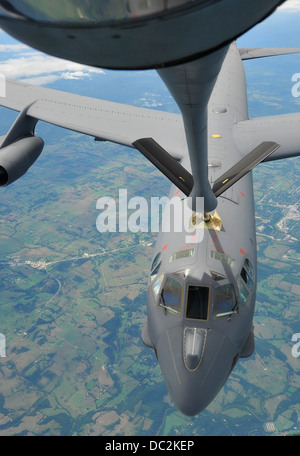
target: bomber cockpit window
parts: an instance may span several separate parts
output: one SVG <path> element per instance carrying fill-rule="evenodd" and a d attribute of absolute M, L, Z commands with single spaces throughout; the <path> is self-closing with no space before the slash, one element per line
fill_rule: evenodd
<path fill-rule="evenodd" d="M 183 249 L 185 250 L 181 250 L 174 253 L 169 257 L 169 261 L 170 263 L 176 260 L 178 260 L 180 259 L 194 257 L 195 251 L 195 249 Z"/>
<path fill-rule="evenodd" d="M 253 267 L 251 263 L 247 258 L 244 263 L 244 266 L 251 278 L 252 277 L 253 279 L 254 271 Z"/>
<path fill-rule="evenodd" d="M 199 286 L 189 285 L 188 287 L 187 304 L 186 314 L 186 318 L 190 319 L 207 320 L 208 316 L 209 292 L 209 287 L 203 287 Z"/>
<path fill-rule="evenodd" d="M 150 278 L 151 278 L 151 282 L 155 279 L 159 271 L 161 266 L 161 261 L 154 269 L 151 273 Z"/>
<path fill-rule="evenodd" d="M 226 284 L 215 288 L 214 292 L 213 307 L 213 315 L 217 318 L 231 315 L 237 312 L 237 308 L 233 284 Z"/>
<path fill-rule="evenodd" d="M 249 291 L 248 290 L 241 279 L 239 278 L 237 282 L 240 297 L 240 301 L 242 305 L 246 302 L 249 295 Z"/>
<path fill-rule="evenodd" d="M 160 292 L 161 287 L 164 276 L 164 275 L 162 272 L 156 279 L 153 284 L 152 287 L 154 297 L 155 301 L 157 300 L 159 292 Z"/>
<path fill-rule="evenodd" d="M 158 253 L 155 257 L 152 264 L 151 268 L 151 272 L 150 276 L 151 282 L 155 279 L 160 269 L 161 263 L 161 253 Z"/>
<path fill-rule="evenodd" d="M 254 269 L 251 263 L 247 258 L 244 263 L 240 274 L 240 278 L 238 278 L 237 283 L 239 291 L 240 298 L 240 302 L 242 305 L 245 304 L 252 289 L 253 289 L 254 283 L 253 284 L 254 276 Z"/>
<path fill-rule="evenodd" d="M 235 264 L 236 264 L 235 260 L 228 255 L 221 251 L 215 250 L 211 250 L 210 253 L 211 258 L 217 260 L 222 261 L 220 262 L 227 263 L 231 268 L 235 268 Z"/>
<path fill-rule="evenodd" d="M 173 314 L 178 314 L 181 312 L 182 300 L 183 287 L 181 283 L 174 279 L 170 277 L 166 279 L 165 283 L 161 292 L 160 301 L 159 303 L 161 307 Z"/>
<path fill-rule="evenodd" d="M 253 286 L 253 267 L 249 260 L 247 258 L 244 263 L 243 267 L 241 271 L 241 276 L 245 284 L 248 286 L 249 290 L 252 290 Z"/>
<path fill-rule="evenodd" d="M 152 272 L 161 260 L 161 253 L 159 252 L 155 257 L 154 259 L 151 267 L 151 270 Z"/>

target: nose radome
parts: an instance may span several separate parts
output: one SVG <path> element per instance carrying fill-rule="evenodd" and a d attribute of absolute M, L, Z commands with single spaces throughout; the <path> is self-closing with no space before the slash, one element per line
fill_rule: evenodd
<path fill-rule="evenodd" d="M 219 334 L 215 331 L 210 329 L 203 329 L 195 331 L 195 328 L 188 328 L 176 327 L 164 331 L 160 336 L 158 340 L 157 349 L 158 360 L 168 388 L 169 393 L 176 407 L 184 414 L 190 416 L 197 415 L 209 405 L 218 393 L 229 376 L 235 355 L 233 346 L 227 337 Z M 185 341 L 187 334 L 189 339 L 187 348 Z"/>
<path fill-rule="evenodd" d="M 193 371 L 197 370 L 202 360 L 204 352 L 207 333 L 207 329 L 185 327 L 183 331 L 183 357 L 185 365 L 188 370 Z"/>

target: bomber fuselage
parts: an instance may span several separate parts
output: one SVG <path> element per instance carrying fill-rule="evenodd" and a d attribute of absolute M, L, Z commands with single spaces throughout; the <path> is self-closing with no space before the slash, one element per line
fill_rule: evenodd
<path fill-rule="evenodd" d="M 194 235 L 188 235 L 186 231 L 176 232 L 172 222 L 176 216 L 175 210 L 170 212 L 170 231 L 159 233 L 154 253 L 147 293 L 148 326 L 144 330 L 143 340 L 154 348 L 170 394 L 177 408 L 187 415 L 195 415 L 207 407 L 224 384 L 239 357 L 251 356 L 254 348 L 252 327 L 256 288 L 256 249 L 255 220 L 252 175 L 249 173 L 218 198 L 218 205 L 209 222 L 196 221 Z M 218 78 L 208 106 L 208 155 L 209 179 L 211 184 L 231 166 L 243 158 L 234 143 L 232 130 L 235 123 L 248 118 L 247 99 L 244 68 L 235 42 L 230 47 Z M 186 197 L 173 185 L 168 199 L 178 196 L 182 209 Z M 188 153 L 181 163 L 185 168 L 191 170 Z"/>

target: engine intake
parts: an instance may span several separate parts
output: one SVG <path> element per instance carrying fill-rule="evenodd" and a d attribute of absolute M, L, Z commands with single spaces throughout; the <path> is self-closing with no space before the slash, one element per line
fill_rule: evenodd
<path fill-rule="evenodd" d="M 33 136 L 29 136 L 21 139 L 7 146 L 0 150 L 0 186 L 2 187 L 7 186 L 14 182 L 24 175 L 37 159 L 43 150 L 44 142 L 40 137 Z"/>
<path fill-rule="evenodd" d="M 1 166 L 0 167 L 0 186 L 5 186 L 7 184 L 8 180 L 8 175 L 5 169 Z"/>

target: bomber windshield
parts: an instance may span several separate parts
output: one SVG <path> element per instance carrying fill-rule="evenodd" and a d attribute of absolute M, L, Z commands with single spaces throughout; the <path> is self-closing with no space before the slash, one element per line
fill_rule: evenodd
<path fill-rule="evenodd" d="M 234 288 L 232 284 L 227 284 L 222 286 L 215 288 L 214 294 L 213 307 L 213 311 L 214 317 L 218 317 L 217 318 L 231 315 L 232 313 L 236 312 L 236 301 L 235 297 Z"/>
<path fill-rule="evenodd" d="M 165 283 L 161 292 L 161 296 L 160 305 L 168 311 L 175 314 L 179 314 L 181 310 L 182 301 L 182 297 L 183 287 L 181 283 L 176 280 L 172 278 L 167 278 Z"/>
<path fill-rule="evenodd" d="M 0 14 L 12 17 L 41 22 L 72 23 L 97 23 L 116 22 L 131 19 L 135 20 L 138 18 L 146 17 L 151 15 L 164 13 L 177 7 L 189 6 L 205 4 L 206 7 L 209 0 L 108 0 L 38 0 L 8 0 L 0 2 Z M 210 0 L 211 4 L 217 0 Z"/>
<path fill-rule="evenodd" d="M 208 316 L 209 294 L 209 287 L 203 287 L 199 286 L 189 285 L 188 287 L 187 304 L 186 314 L 186 318 L 190 319 L 207 320 Z"/>

